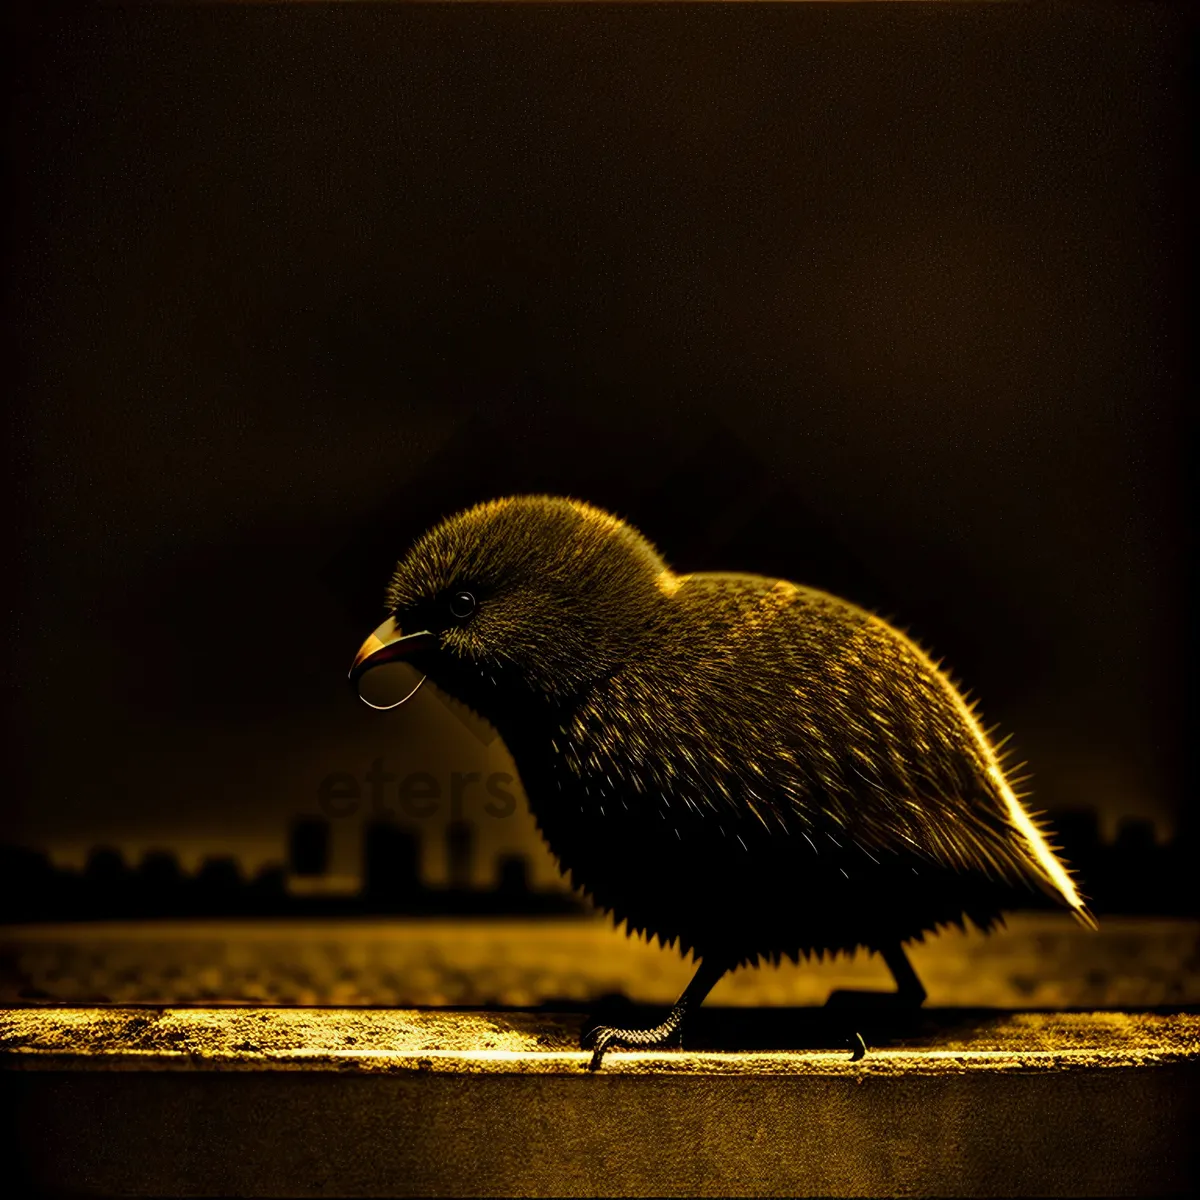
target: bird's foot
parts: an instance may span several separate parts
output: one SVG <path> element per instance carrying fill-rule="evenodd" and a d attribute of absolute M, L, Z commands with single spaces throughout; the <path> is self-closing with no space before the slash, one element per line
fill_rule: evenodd
<path fill-rule="evenodd" d="M 664 1047 L 677 1047 L 681 1045 L 681 1030 L 686 1009 L 682 1006 L 676 1006 L 662 1023 L 649 1029 L 641 1030 L 619 1028 L 601 1025 L 588 1030 L 581 1039 L 582 1048 L 593 1052 L 588 1069 L 595 1072 L 600 1067 L 605 1053 L 611 1049 L 642 1049 Z"/>
<path fill-rule="evenodd" d="M 855 1062 L 859 1061 L 865 1057 L 867 1049 L 866 1045 L 862 1036 L 858 1031 L 852 1031 L 848 1039 L 851 1051 L 850 1061 Z"/>
<path fill-rule="evenodd" d="M 877 1025 L 885 1029 L 898 1025 L 907 1026 L 919 1011 L 924 996 L 903 992 L 838 989 L 831 993 L 826 1003 L 826 1009 L 838 1014 L 847 1014 L 852 1020 L 855 1015 L 873 1028 Z M 865 1056 L 866 1046 L 860 1031 L 853 1029 L 846 1034 L 851 1053 L 851 1061 L 858 1061 Z"/>
<path fill-rule="evenodd" d="M 858 1062 L 866 1056 L 867 1048 L 862 1033 L 844 1018 L 843 1013 L 852 1021 L 854 1004 L 843 997 L 855 997 L 869 993 L 835 992 L 831 996 L 825 1010 L 829 1017 L 832 1027 L 831 1032 L 840 1037 L 850 1051 L 850 1062 Z"/>

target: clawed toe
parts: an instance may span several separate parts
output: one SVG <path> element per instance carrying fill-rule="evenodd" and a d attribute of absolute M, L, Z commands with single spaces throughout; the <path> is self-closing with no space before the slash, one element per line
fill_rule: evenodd
<path fill-rule="evenodd" d="M 594 1052 L 588 1069 L 594 1071 L 599 1068 L 606 1052 L 611 1048 L 632 1049 L 650 1049 L 679 1046 L 681 1042 L 682 1011 L 677 1009 L 661 1024 L 650 1029 L 626 1029 L 601 1025 L 588 1030 L 581 1038 L 581 1048 Z"/>
<path fill-rule="evenodd" d="M 614 1028 L 600 1026 L 585 1035 L 583 1048 L 592 1050 L 592 1057 L 589 1063 L 588 1070 L 594 1072 L 601 1066 L 604 1055 L 614 1044 L 621 1045 L 620 1035 L 625 1032 Z"/>
<path fill-rule="evenodd" d="M 658 1026 L 648 1029 L 627 1029 L 602 1025 L 594 1026 L 582 1034 L 580 1040 L 581 1048 L 593 1052 L 587 1069 L 593 1073 L 599 1069 L 607 1052 L 612 1049 L 646 1049 L 677 1048 L 682 1046 L 681 1013 L 673 1012 L 669 1018 Z M 833 1032 L 839 1033 L 850 1052 L 850 1062 L 858 1062 L 866 1056 L 868 1048 L 859 1030 L 848 1028 L 839 1020 Z"/>
<path fill-rule="evenodd" d="M 597 1041 L 602 1034 L 608 1031 L 608 1027 L 602 1025 L 598 1025 L 587 1030 L 580 1036 L 580 1047 L 584 1050 L 588 1050 L 593 1049 Z"/>

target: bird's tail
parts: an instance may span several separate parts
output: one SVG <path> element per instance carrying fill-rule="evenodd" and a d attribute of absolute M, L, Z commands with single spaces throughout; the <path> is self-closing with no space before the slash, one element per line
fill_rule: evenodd
<path fill-rule="evenodd" d="M 1097 931 L 1099 927 L 1096 919 L 1085 903 L 1071 910 L 1074 917 L 1083 927 L 1093 931 Z"/>
<path fill-rule="evenodd" d="M 1081 925 L 1092 930 L 1098 929 L 1098 923 L 1088 907 L 1069 868 L 1059 856 L 1060 848 L 1051 844 L 1048 835 L 1048 829 L 1026 810 L 1005 777 L 999 763 L 993 762 L 988 768 L 988 773 L 1004 804 L 1010 821 L 1025 841 L 1038 874 L 1050 892 L 1063 900 Z"/>
<path fill-rule="evenodd" d="M 980 723 L 974 705 L 969 704 L 951 678 L 917 646 L 917 651 L 929 664 L 976 741 L 988 779 L 1010 825 L 1023 840 L 1028 851 L 1028 860 L 1038 881 L 1047 892 L 1064 902 L 1084 928 L 1097 929 L 1098 925 L 1076 885 L 1072 873 L 1058 855 L 1058 848 L 1051 845 L 1046 831 L 1024 807 L 1005 774 L 999 747 L 993 745 Z"/>

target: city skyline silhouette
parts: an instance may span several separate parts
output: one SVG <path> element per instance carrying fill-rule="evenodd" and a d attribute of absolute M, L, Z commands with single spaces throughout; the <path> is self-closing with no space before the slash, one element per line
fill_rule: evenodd
<path fill-rule="evenodd" d="M 82 870 L 54 866 L 46 852 L 12 845 L 0 846 L 0 923 L 17 921 L 236 916 L 310 917 L 319 916 L 522 915 L 583 913 L 590 907 L 561 880 L 558 886 L 533 887 L 527 855 L 504 852 L 495 858 L 492 884 L 476 884 L 478 841 L 473 823 L 459 819 L 434 832 L 418 823 L 372 821 L 364 824 L 358 876 L 331 876 L 332 820 L 310 816 L 296 818 L 287 829 L 288 858 L 247 871 L 234 855 L 207 855 L 196 871 L 184 871 L 177 856 L 168 850 L 149 851 L 134 863 L 112 846 L 94 846 Z M 1196 849 L 1179 838 L 1158 841 L 1152 821 L 1134 817 L 1121 821 L 1115 839 L 1104 840 L 1095 811 L 1080 809 L 1060 813 L 1055 822 L 1056 840 L 1098 914 L 1192 915 L 1200 910 L 1187 870 Z M 430 842 L 441 834 L 450 871 L 444 884 L 427 883 L 426 858 Z M 1033 893 L 1018 909 L 1054 907 L 1045 898 Z"/>

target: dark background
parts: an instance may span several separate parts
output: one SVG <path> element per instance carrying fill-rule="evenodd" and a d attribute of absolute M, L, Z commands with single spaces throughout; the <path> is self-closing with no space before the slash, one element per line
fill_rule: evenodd
<path fill-rule="evenodd" d="M 1190 264 L 1187 91 L 1191 25 L 1176 7 L 795 5 L 765 7 L 140 7 L 16 17 L 8 126 L 11 453 L 9 755 L 0 838 L 78 861 L 95 845 L 237 855 L 248 865 L 281 855 L 288 821 L 315 812 L 320 780 L 334 770 L 360 774 L 381 754 L 396 772 L 503 769 L 505 753 L 431 697 L 386 719 L 357 705 L 343 682 L 352 651 L 379 620 L 386 574 L 413 534 L 457 506 L 508 492 L 551 489 L 589 499 L 634 520 L 678 569 L 749 569 L 829 588 L 894 618 L 941 656 L 1031 764 L 1036 808 L 1096 808 L 1109 832 L 1123 816 L 1152 817 L 1164 839 L 1190 820 L 1184 409 Z M 536 846 L 520 812 L 505 824 L 474 813 L 484 850 Z M 353 871 L 358 814 L 336 829 L 336 861 Z"/>

